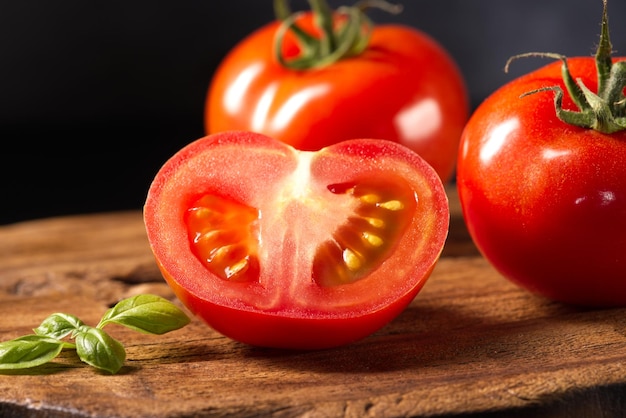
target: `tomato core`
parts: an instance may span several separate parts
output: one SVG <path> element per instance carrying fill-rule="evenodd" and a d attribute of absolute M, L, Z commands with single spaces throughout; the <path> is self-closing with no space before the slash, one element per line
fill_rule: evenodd
<path fill-rule="evenodd" d="M 347 207 L 353 207 L 354 214 L 336 229 L 331 238 L 319 246 L 313 259 L 312 270 L 313 281 L 321 286 L 334 286 L 354 282 L 368 275 L 387 259 L 409 224 L 416 205 L 416 195 L 402 178 L 379 180 L 368 180 L 327 185 L 327 190 L 334 195 L 343 195 L 350 200 Z M 218 195 L 203 195 L 186 212 L 186 222 L 191 249 L 194 254 L 208 270 L 222 279 L 235 282 L 258 282 L 260 274 L 258 250 L 260 243 L 260 210 Z M 295 201 L 299 196 L 292 196 Z"/>

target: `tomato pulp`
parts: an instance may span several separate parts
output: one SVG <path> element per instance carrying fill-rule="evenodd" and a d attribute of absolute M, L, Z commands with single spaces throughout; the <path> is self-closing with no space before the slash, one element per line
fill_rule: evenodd
<path fill-rule="evenodd" d="M 144 218 L 149 241 L 159 268 L 179 299 L 195 314 L 220 333 L 240 342 L 261 346 L 312 349 L 342 345 L 370 335 L 396 317 L 413 299 L 425 283 L 441 253 L 447 235 L 449 220 L 448 201 L 441 181 L 432 168 L 413 152 L 399 144 L 380 140 L 354 140 L 342 142 L 317 151 L 299 151 L 284 143 L 256 133 L 231 131 L 207 136 L 186 146 L 164 164 L 151 185 L 144 208 Z"/>
<path fill-rule="evenodd" d="M 473 239 L 486 258 L 506 277 L 533 292 L 558 301 L 582 305 L 599 306 L 626 305 L 626 135 L 624 131 L 608 134 L 562 122 L 555 114 L 554 91 L 545 91 L 519 97 L 525 93 L 552 86 L 559 86 L 565 91 L 560 62 L 555 62 L 504 85 L 483 102 L 472 116 L 462 136 L 458 165 L 457 184 L 464 216 Z M 593 91 L 597 91 L 597 73 L 594 58 L 579 57 L 566 60 L 572 75 Z M 567 110 L 577 110 L 570 97 L 564 96 L 563 107 Z"/>
<path fill-rule="evenodd" d="M 400 143 L 418 153 L 436 170 L 444 182 L 450 179 L 454 170 L 460 135 L 469 113 L 468 94 L 463 77 L 449 53 L 427 34 L 403 25 L 374 25 L 367 48 L 360 54 L 341 59 L 325 67 L 300 70 L 285 68 L 274 56 L 273 46 L 280 22 L 273 22 L 255 31 L 234 47 L 224 59 L 213 76 L 206 99 L 205 114 L 206 133 L 213 133 L 229 130 L 255 131 L 273 137 L 302 150 L 317 150 L 340 141 L 356 138 L 380 138 Z M 286 36 L 282 46 L 285 56 L 297 55 L 299 49 L 294 36 Z M 298 20 L 303 27 L 312 28 L 310 12 Z"/>

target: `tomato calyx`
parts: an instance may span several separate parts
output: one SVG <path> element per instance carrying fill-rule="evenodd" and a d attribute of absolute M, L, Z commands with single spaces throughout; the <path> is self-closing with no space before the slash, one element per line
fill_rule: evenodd
<path fill-rule="evenodd" d="M 313 35 L 302 28 L 297 22 L 303 13 L 292 13 L 286 0 L 274 0 L 274 9 L 276 17 L 282 22 L 276 33 L 274 49 L 276 58 L 281 65 L 290 69 L 300 70 L 324 67 L 346 57 L 358 55 L 367 48 L 373 24 L 364 12 L 369 8 L 374 7 L 396 14 L 402 10 L 402 6 L 398 4 L 391 4 L 384 0 L 363 0 L 353 6 L 345 6 L 332 11 L 325 0 L 309 0 L 315 23 L 320 32 L 319 36 Z M 299 45 L 300 51 L 298 56 L 289 59 L 283 55 L 282 47 L 287 31 L 292 31 Z"/>
<path fill-rule="evenodd" d="M 592 92 L 580 79 L 574 79 L 569 69 L 566 56 L 556 53 L 529 52 L 510 57 L 505 66 L 505 72 L 507 71 L 511 62 L 519 58 L 530 57 L 544 57 L 562 60 L 562 67 L 561 71 L 564 83 L 569 95 L 579 110 L 573 111 L 563 109 L 562 104 L 564 92 L 560 86 L 549 86 L 525 93 L 521 97 L 545 91 L 553 91 L 556 114 L 561 121 L 573 125 L 585 128 L 593 129 L 602 133 L 609 134 L 626 129 L 626 97 L 623 92 L 626 87 L 626 61 L 613 62 L 611 53 L 612 47 L 609 36 L 607 5 L 607 0 L 602 0 L 604 4 L 600 39 L 595 57 L 598 83 L 598 89 L 597 93 Z"/>

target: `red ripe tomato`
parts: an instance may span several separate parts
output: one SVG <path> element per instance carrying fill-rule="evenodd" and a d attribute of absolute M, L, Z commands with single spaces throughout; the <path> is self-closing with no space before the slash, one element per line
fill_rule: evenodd
<path fill-rule="evenodd" d="M 151 185 L 145 205 L 144 218 L 150 244 L 161 271 L 179 299 L 193 312 L 218 332 L 240 342 L 261 346 L 313 349 L 342 345 L 369 335 L 397 316 L 411 301 L 422 287 L 439 257 L 447 235 L 449 216 L 447 199 L 442 183 L 432 168 L 413 152 L 395 143 L 379 140 L 353 140 L 339 143 L 316 152 L 297 151 L 288 145 L 260 134 L 245 132 L 224 132 L 202 138 L 186 146 L 165 163 Z"/>
<path fill-rule="evenodd" d="M 457 184 L 464 216 L 473 239 L 483 254 L 505 277 L 537 294 L 562 302 L 593 306 L 626 306 L 626 132 L 613 123 L 624 117 L 624 78 L 611 86 L 615 80 L 603 80 L 599 89 L 597 70 L 604 74 L 624 72 L 611 62 L 607 30 L 601 43 L 597 67 L 594 58 L 579 57 L 566 60 L 571 75 L 591 91 L 583 94 L 587 102 L 600 98 L 612 108 L 615 117 L 601 114 L 599 128 L 612 133 L 604 133 L 589 127 L 580 127 L 559 119 L 556 114 L 554 97 L 558 98 L 561 93 L 539 90 L 556 86 L 563 91 L 569 90 L 562 77 L 562 62 L 553 63 L 519 78 L 500 88 L 481 104 L 471 118 L 462 136 L 457 175 Z M 596 115 L 590 105 L 580 114 L 570 94 L 563 96 L 562 109 L 572 112 L 562 117 L 585 125 L 592 124 Z"/>
<path fill-rule="evenodd" d="M 419 154 L 437 171 L 444 182 L 450 179 L 454 170 L 460 135 L 469 113 L 468 96 L 462 75 L 446 50 L 428 35 L 412 28 L 399 25 L 384 25 L 374 26 L 366 49 L 361 53 L 343 58 L 323 66 L 301 69 L 286 68 L 275 58 L 273 45 L 282 22 L 276 21 L 253 32 L 232 49 L 215 72 L 206 98 L 205 121 L 207 134 L 228 130 L 243 130 L 263 133 L 303 150 L 317 150 L 337 142 L 354 138 L 379 138 L 401 143 Z M 289 31 L 282 42 L 283 56 L 297 56 L 300 52 L 296 37 Z M 318 35 L 310 12 L 297 19 L 300 25 Z"/>

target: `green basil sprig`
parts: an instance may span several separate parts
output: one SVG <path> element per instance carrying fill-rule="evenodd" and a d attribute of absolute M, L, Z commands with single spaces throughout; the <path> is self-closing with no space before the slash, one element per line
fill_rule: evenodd
<path fill-rule="evenodd" d="M 49 362 L 58 356 L 63 349 L 74 349 L 81 360 L 94 367 L 116 374 L 124 364 L 126 354 L 124 346 L 104 331 L 103 326 L 115 323 L 143 333 L 159 335 L 182 328 L 190 322 L 190 318 L 174 304 L 159 296 L 149 294 L 136 296 L 122 300 L 106 312 L 96 327 L 88 326 L 75 316 L 62 313 L 55 313 L 49 316 L 34 330 L 34 334 L 24 336 L 0 343 L 0 370 L 31 368 Z M 70 337 L 74 343 L 62 339 Z"/>

